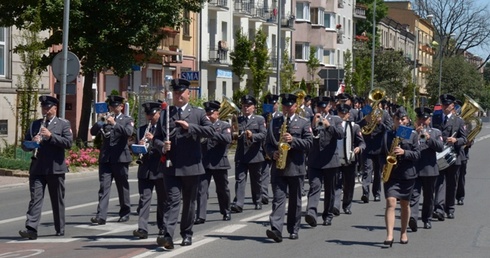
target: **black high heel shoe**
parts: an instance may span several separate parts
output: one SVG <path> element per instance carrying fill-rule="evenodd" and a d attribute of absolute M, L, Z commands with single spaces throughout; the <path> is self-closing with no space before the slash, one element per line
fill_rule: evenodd
<path fill-rule="evenodd" d="M 383 244 L 388 246 L 389 244 L 389 247 L 392 247 L 394 240 L 394 239 L 390 240 L 391 241 L 385 240 L 383 243 Z"/>
<path fill-rule="evenodd" d="M 400 244 L 408 244 L 409 240 L 408 239 L 406 240 L 405 241 L 400 239 Z"/>

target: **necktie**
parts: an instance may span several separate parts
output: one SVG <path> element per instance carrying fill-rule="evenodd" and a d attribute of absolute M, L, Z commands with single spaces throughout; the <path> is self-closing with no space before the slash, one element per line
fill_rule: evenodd
<path fill-rule="evenodd" d="M 245 118 L 245 122 L 248 123 L 249 118 L 246 116 Z"/>
<path fill-rule="evenodd" d="M 46 120 L 45 124 L 44 125 L 45 128 L 47 128 L 50 122 L 50 120 Z"/>
<path fill-rule="evenodd" d="M 446 125 L 448 118 L 448 116 L 444 116 L 444 119 L 443 124 Z"/>
<path fill-rule="evenodd" d="M 287 120 L 287 125 L 289 125 L 291 121 L 290 117 L 288 117 Z"/>
<path fill-rule="evenodd" d="M 178 117 L 180 121 L 182 117 L 182 108 L 178 108 Z"/>

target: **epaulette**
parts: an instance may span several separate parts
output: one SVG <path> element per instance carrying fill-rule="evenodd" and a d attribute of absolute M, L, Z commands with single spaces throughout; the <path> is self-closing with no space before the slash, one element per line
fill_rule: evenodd
<path fill-rule="evenodd" d="M 64 118 L 60 118 L 58 119 L 64 122 L 68 122 L 67 123 L 70 121 Z"/>

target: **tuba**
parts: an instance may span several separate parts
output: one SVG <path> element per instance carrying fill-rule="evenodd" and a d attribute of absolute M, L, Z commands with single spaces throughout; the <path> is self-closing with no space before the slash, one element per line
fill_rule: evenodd
<path fill-rule="evenodd" d="M 240 112 L 240 110 L 228 97 L 224 96 L 220 106 L 219 113 L 219 119 L 224 121 L 229 120 L 231 120 L 232 138 L 235 142 L 238 137 L 238 118 L 237 116 Z"/>
<path fill-rule="evenodd" d="M 372 104 L 372 110 L 370 114 L 369 114 L 371 117 L 371 121 L 364 126 L 362 127 L 361 131 L 363 135 L 368 135 L 372 133 L 376 127 L 377 125 L 377 120 L 382 117 L 383 113 L 383 111 L 379 106 L 380 101 L 385 97 L 386 93 L 386 92 L 383 88 L 377 87 L 378 88 L 373 88 L 369 93 L 369 94 L 368 98 L 371 100 Z"/>
<path fill-rule="evenodd" d="M 394 152 L 394 149 L 399 145 L 401 141 L 401 137 L 395 137 L 390 148 L 390 152 L 388 154 L 386 158 L 386 163 L 383 167 L 382 175 L 382 179 L 383 183 L 385 183 L 389 180 L 391 173 L 393 169 L 397 164 L 397 158 Z"/>
<path fill-rule="evenodd" d="M 287 121 L 289 117 L 290 116 L 287 116 L 282 125 L 280 131 L 279 141 L 278 145 L 279 157 L 276 161 L 276 168 L 279 169 L 285 169 L 286 165 L 287 156 L 288 152 L 291 148 L 291 147 L 285 140 L 284 142 L 283 135 L 288 132 L 287 131 Z"/>
<path fill-rule="evenodd" d="M 470 97 L 468 95 L 464 94 L 465 98 L 465 101 L 461 109 L 461 117 L 465 122 L 468 128 L 469 134 L 468 132 L 467 138 L 468 142 L 470 142 L 474 140 L 477 135 L 478 135 L 482 128 L 482 124 L 481 119 L 480 119 L 476 116 L 474 114 L 479 111 L 483 112 L 484 111 L 482 107 L 475 101 Z"/>

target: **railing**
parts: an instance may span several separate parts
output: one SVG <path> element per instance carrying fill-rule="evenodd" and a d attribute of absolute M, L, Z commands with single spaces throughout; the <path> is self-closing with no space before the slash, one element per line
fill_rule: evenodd
<path fill-rule="evenodd" d="M 294 27 L 295 20 L 295 16 L 293 15 L 287 15 L 286 17 L 281 19 L 281 27 L 286 28 L 293 29 Z"/>
<path fill-rule="evenodd" d="M 209 51 L 209 58 L 208 62 L 211 63 L 225 64 L 229 64 L 228 54 L 228 50 L 221 49 L 215 48 L 210 48 Z"/>
<path fill-rule="evenodd" d="M 208 0 L 208 2 L 209 6 L 214 7 L 224 8 L 228 8 L 228 0 Z"/>
<path fill-rule="evenodd" d="M 251 2 L 247 1 L 237 1 L 235 2 L 234 3 L 234 11 L 241 14 L 252 15 L 252 11 L 253 5 Z"/>
<path fill-rule="evenodd" d="M 354 16 L 357 17 L 364 18 L 365 20 L 366 16 L 366 7 L 362 6 L 364 5 L 356 4 L 354 10 Z"/>

